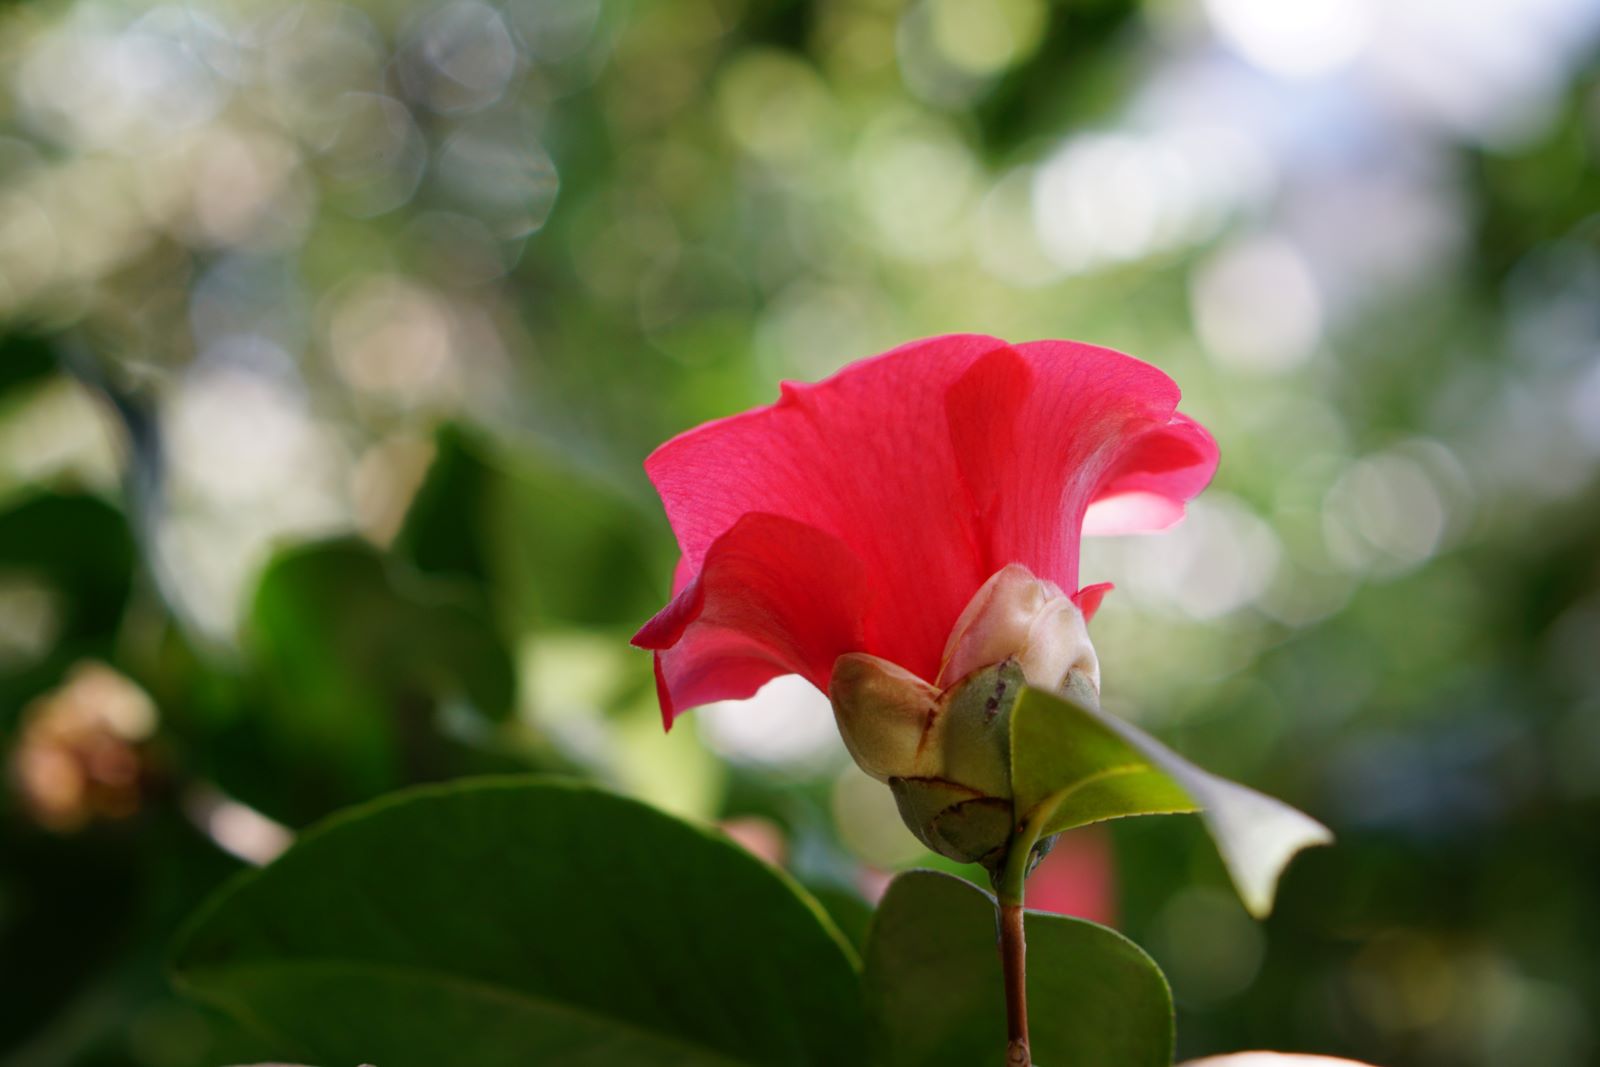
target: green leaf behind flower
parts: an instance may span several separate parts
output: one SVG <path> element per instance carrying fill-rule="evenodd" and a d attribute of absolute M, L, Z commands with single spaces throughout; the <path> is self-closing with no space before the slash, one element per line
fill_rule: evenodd
<path fill-rule="evenodd" d="M 213 773 L 225 790 L 279 820 L 301 827 L 337 809 L 419 781 L 441 781 L 472 773 L 521 769 L 492 753 L 494 731 L 514 714 L 517 682 L 513 653 L 494 625 L 481 591 L 466 582 L 425 574 L 389 560 L 370 545 L 352 538 L 299 545 L 278 555 L 262 573 L 242 637 L 249 670 L 243 684 L 247 712 L 213 748 L 221 758 Z"/>
<path fill-rule="evenodd" d="M 309 833 L 277 862 L 232 884 L 189 926 L 176 951 L 175 974 L 182 989 L 275 1037 L 285 1060 L 329 1064 L 377 1063 L 385 1067 L 660 1064 L 681 1067 L 740 1064 L 849 1065 L 864 1062 L 864 1029 L 854 954 L 816 903 L 783 876 L 731 843 L 633 801 L 580 785 L 518 779 L 490 779 L 412 790 L 345 813 Z"/>
<path fill-rule="evenodd" d="M 874 1052 L 885 1067 L 1002 1067 L 1006 1046 L 1004 987 L 996 945 L 995 898 L 964 879 L 920 869 L 897 876 L 884 897 L 869 933 L 864 981 Z M 1077 1067 L 1169 1067 L 1173 1043 L 1173 1010 L 1167 983 L 1156 965 L 1140 948 L 1116 932 L 1087 921 L 1031 911 L 1026 918 L 1031 1049 L 1036 1063 Z"/>

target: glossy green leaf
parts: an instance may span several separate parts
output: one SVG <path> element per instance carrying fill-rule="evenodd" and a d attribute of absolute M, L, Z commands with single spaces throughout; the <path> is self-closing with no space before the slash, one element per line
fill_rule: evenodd
<path fill-rule="evenodd" d="M 311 831 L 277 862 L 234 883 L 198 917 L 181 940 L 174 966 L 181 988 L 276 1037 L 286 1060 L 327 1064 L 377 1063 L 385 1067 L 592 1065 L 852 1064 L 862 1062 L 863 1024 L 854 955 L 817 903 L 778 873 L 727 840 L 620 797 L 577 784 L 501 777 L 418 789 L 359 808 Z"/>
<path fill-rule="evenodd" d="M 1130 723 L 1100 711 L 1091 689 L 1077 692 L 1071 698 L 1030 688 L 1020 697 L 1012 712 L 1011 733 L 1014 798 L 1019 822 L 1035 822 L 1040 837 L 1095 822 L 1125 816 L 1199 811 L 1247 908 L 1258 917 L 1270 911 L 1278 877 L 1294 854 L 1305 847 L 1331 842 L 1331 834 L 1321 824 L 1281 802 L 1200 769 Z"/>
<path fill-rule="evenodd" d="M 865 992 L 876 1059 L 888 1067 L 999 1067 L 1004 1063 L 1006 1040 L 1003 984 L 996 944 L 996 906 L 992 896 L 961 878 L 921 869 L 898 876 L 890 887 L 871 926 L 866 957 Z M 1069 1067 L 1169 1067 L 1173 1041 L 1173 1011 L 1167 983 L 1154 963 L 1139 947 L 1116 932 L 1087 921 L 1033 911 L 1026 918 L 1031 1047 L 1036 1063 Z"/>

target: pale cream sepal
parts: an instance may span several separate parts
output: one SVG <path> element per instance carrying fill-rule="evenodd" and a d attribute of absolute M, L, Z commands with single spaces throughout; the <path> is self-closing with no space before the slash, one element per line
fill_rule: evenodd
<path fill-rule="evenodd" d="M 855 652 L 836 659 L 828 692 L 841 736 L 854 761 L 869 775 L 883 782 L 895 777 L 933 777 L 944 773 L 943 740 L 945 721 L 939 691 L 907 670 L 878 657 Z"/>

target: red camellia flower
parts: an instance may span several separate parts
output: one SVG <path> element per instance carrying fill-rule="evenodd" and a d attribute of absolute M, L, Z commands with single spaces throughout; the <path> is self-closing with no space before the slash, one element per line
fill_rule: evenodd
<path fill-rule="evenodd" d="M 645 463 L 682 549 L 671 603 L 635 635 L 634 644 L 654 651 L 661 707 L 668 726 L 681 710 L 713 701 L 748 697 L 774 676 L 795 672 L 827 692 L 841 657 L 852 655 L 927 684 L 931 696 L 992 656 L 1014 655 L 1064 594 L 1087 618 L 1108 586 L 1078 587 L 1080 535 L 1156 530 L 1173 524 L 1215 471 L 1218 448 L 1203 427 L 1179 412 L 1176 383 L 1155 367 L 1109 349 L 1062 340 L 1012 344 L 984 335 L 950 335 L 917 341 L 857 363 L 815 386 L 785 383 L 778 403 L 704 425 L 666 442 Z M 1010 614 L 998 637 L 974 623 L 980 591 Z"/>

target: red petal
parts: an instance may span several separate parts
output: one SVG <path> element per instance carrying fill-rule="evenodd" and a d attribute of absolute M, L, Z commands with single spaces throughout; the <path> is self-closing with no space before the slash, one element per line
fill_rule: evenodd
<path fill-rule="evenodd" d="M 710 546 L 698 575 L 633 638 L 636 646 L 656 650 L 656 679 L 664 717 L 669 727 L 678 710 L 718 700 L 748 697 L 774 676 L 797 673 L 825 691 L 836 658 L 863 646 L 862 624 L 867 594 L 866 571 L 850 550 L 833 536 L 784 516 L 756 512 L 745 515 Z"/>
<path fill-rule="evenodd" d="M 988 574 L 1013 561 L 1067 589 L 1077 589 L 1079 544 L 1084 516 L 1093 501 L 1134 492 L 1166 501 L 1181 514 L 1182 503 L 1208 481 L 1216 461 L 1215 443 L 1192 420 L 1174 414 L 1180 391 L 1159 369 L 1111 350 L 1071 342 L 1041 341 L 993 351 L 976 360 L 949 392 L 948 419 L 965 486 L 979 520 L 981 550 Z"/>
<path fill-rule="evenodd" d="M 977 555 L 972 516 L 960 505 L 956 456 L 946 432 L 945 397 L 951 385 L 976 358 L 1006 346 L 994 337 L 945 336 L 914 343 L 857 364 L 816 385 L 785 384 L 778 404 L 707 424 L 665 443 L 645 464 L 663 500 L 689 570 L 700 568 L 712 543 L 750 510 L 790 517 L 836 537 L 863 563 L 870 587 L 864 649 L 931 679 L 950 626 L 989 573 Z"/>
<path fill-rule="evenodd" d="M 1085 533 L 1097 535 L 1144 532 L 1165 529 L 1180 519 L 1184 512 L 1184 502 L 1196 496 L 1209 482 L 1218 464 L 1218 447 L 1208 431 L 1186 415 L 1175 414 L 1168 424 L 1154 428 L 1130 444 L 1102 485 L 1085 518 Z"/>
<path fill-rule="evenodd" d="M 1083 614 L 1086 622 L 1091 621 L 1102 603 L 1104 596 L 1114 588 L 1114 584 L 1109 582 L 1103 582 L 1084 587 L 1072 595 L 1071 599 Z"/>
<path fill-rule="evenodd" d="M 961 335 L 922 340 L 859 363 L 814 386 L 785 384 L 778 404 L 707 424 L 669 441 L 646 461 L 684 554 L 674 582 L 676 600 L 637 635 L 636 643 L 659 650 L 664 713 L 710 700 L 747 696 L 776 673 L 799 672 L 825 690 L 833 657 L 848 651 L 870 652 L 925 678 L 933 679 L 950 628 L 982 583 L 1008 563 L 1019 563 L 1068 590 L 1077 588 L 1079 533 L 1092 504 L 1120 530 L 1169 524 L 1215 470 L 1216 446 L 1202 428 L 1175 412 L 1179 390 L 1160 370 L 1110 350 L 1068 342 L 1040 342 L 1012 347 L 992 337 Z"/>

